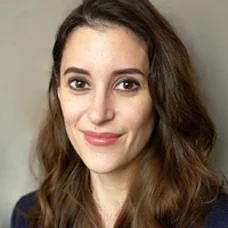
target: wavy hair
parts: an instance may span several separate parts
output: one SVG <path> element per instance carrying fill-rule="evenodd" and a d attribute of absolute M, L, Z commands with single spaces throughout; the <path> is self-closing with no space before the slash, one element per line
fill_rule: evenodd
<path fill-rule="evenodd" d="M 37 200 L 33 211 L 29 212 L 33 222 L 30 227 L 54 228 L 61 227 L 84 227 L 98 228 L 102 227 L 102 221 L 94 202 L 91 192 L 89 171 L 80 158 L 71 144 L 66 133 L 60 103 L 57 96 L 57 90 L 60 78 L 60 65 L 65 45 L 70 34 L 78 28 L 83 26 L 94 27 L 117 25 L 126 27 L 132 31 L 147 44 L 150 67 L 150 73 L 148 81 L 150 91 L 156 112 L 156 125 L 148 145 L 150 149 L 140 158 L 139 165 L 129 190 L 127 198 L 117 219 L 114 227 L 129 228 L 163 227 L 175 228 L 202 227 L 205 222 L 212 203 L 222 190 L 222 184 L 208 168 L 208 159 L 214 145 L 215 137 L 215 130 L 212 122 L 206 110 L 199 97 L 199 93 L 195 84 L 195 73 L 186 48 L 168 22 L 148 0 L 84 0 L 82 4 L 71 12 L 59 28 L 53 50 L 53 65 L 49 88 L 49 109 L 39 136 L 36 150 L 43 172 L 43 180 L 36 194 Z M 152 158 L 156 154 L 156 159 Z"/>

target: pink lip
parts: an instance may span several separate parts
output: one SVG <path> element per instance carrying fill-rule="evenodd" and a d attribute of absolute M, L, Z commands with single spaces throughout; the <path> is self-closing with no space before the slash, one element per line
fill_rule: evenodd
<path fill-rule="evenodd" d="M 121 135 L 117 134 L 115 134 L 108 132 L 104 132 L 100 133 L 88 131 L 83 131 L 85 139 L 91 144 L 97 146 L 106 146 L 111 145 L 117 142 Z"/>

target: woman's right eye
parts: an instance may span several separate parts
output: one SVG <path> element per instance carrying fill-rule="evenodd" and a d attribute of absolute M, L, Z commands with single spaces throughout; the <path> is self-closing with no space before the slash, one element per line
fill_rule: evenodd
<path fill-rule="evenodd" d="M 74 90 L 86 90 L 90 88 L 90 85 L 83 79 L 70 79 L 69 82 L 69 86 Z"/>

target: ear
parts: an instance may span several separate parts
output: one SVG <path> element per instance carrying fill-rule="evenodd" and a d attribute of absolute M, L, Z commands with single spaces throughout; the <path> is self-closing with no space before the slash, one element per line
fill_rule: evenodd
<path fill-rule="evenodd" d="M 61 100 L 61 90 L 59 85 L 57 88 L 57 95 L 60 102 Z"/>
<path fill-rule="evenodd" d="M 58 77 L 56 72 L 54 68 L 53 69 L 54 79 L 52 79 L 56 81 L 54 83 L 57 88 L 56 87 L 57 96 L 60 102 L 61 100 L 61 96 L 60 81 L 60 77 Z"/>

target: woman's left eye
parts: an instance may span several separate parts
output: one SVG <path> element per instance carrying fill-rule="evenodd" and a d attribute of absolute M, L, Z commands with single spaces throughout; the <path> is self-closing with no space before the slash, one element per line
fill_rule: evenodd
<path fill-rule="evenodd" d="M 135 81 L 131 80 L 123 80 L 125 81 L 121 81 L 116 87 L 116 89 L 124 91 L 131 91 L 135 90 L 139 87 L 139 83 Z"/>

